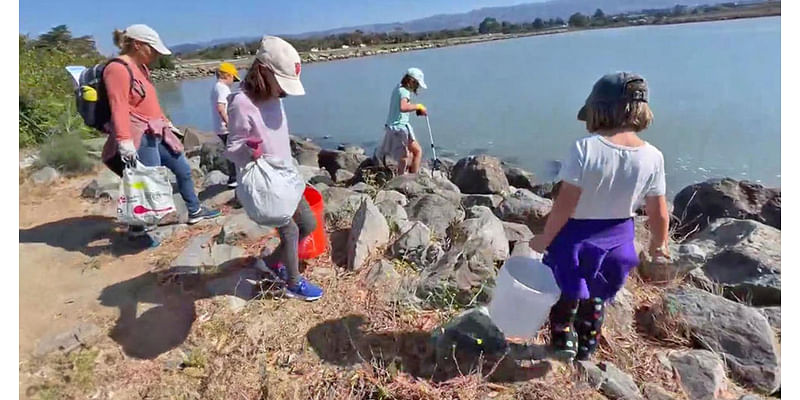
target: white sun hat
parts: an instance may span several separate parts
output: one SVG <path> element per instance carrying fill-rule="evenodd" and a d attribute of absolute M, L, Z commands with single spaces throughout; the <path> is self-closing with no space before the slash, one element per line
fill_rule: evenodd
<path fill-rule="evenodd" d="M 148 26 L 143 24 L 134 24 L 125 29 L 124 34 L 126 37 L 148 44 L 160 54 L 163 55 L 169 55 L 173 53 L 164 45 L 157 32 Z"/>
<path fill-rule="evenodd" d="M 417 81 L 422 89 L 427 89 L 427 86 L 424 80 L 424 75 L 421 69 L 414 67 L 412 67 L 407 70 L 406 74 L 417 80 Z"/>

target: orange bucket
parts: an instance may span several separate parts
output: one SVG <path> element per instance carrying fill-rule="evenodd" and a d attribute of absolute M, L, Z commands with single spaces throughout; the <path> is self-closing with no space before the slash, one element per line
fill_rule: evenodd
<path fill-rule="evenodd" d="M 316 219 L 316 229 L 304 239 L 299 242 L 298 247 L 298 255 L 301 260 L 305 260 L 315 258 L 323 254 L 327 249 L 328 242 L 325 230 L 324 219 L 324 204 L 322 195 L 312 186 L 306 186 L 303 196 L 308 203 Z"/>

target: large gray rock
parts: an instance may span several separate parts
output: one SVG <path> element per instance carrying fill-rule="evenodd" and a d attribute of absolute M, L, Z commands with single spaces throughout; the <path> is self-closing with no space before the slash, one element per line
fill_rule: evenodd
<path fill-rule="evenodd" d="M 504 228 L 505 234 L 508 241 L 513 243 L 518 242 L 526 244 L 533 238 L 533 234 L 527 225 L 511 222 L 507 222 L 503 221 L 502 223 Z"/>
<path fill-rule="evenodd" d="M 452 177 L 453 183 L 457 185 L 463 193 L 476 194 L 501 194 L 509 190 L 509 183 L 505 175 L 498 159 L 485 155 L 479 155 L 460 159 L 453 168 Z"/>
<path fill-rule="evenodd" d="M 365 282 L 368 287 L 374 289 L 387 289 L 387 287 L 391 287 L 396 288 L 400 282 L 400 276 L 395 269 L 393 263 L 387 260 L 382 259 L 374 262 L 369 268 L 370 268 L 365 278 Z"/>
<path fill-rule="evenodd" d="M 538 196 L 527 190 L 520 189 L 505 198 L 496 211 L 497 215 L 504 221 L 520 223 L 527 225 L 534 234 L 542 231 L 548 215 L 552 207 L 552 201 Z"/>
<path fill-rule="evenodd" d="M 347 249 L 348 268 L 352 270 L 358 270 L 362 268 L 369 257 L 376 254 L 379 248 L 387 244 L 389 240 L 390 234 L 389 228 L 384 217 L 373 203 L 371 199 L 365 198 L 362 202 L 354 217 L 348 240 Z"/>
<path fill-rule="evenodd" d="M 31 175 L 31 179 L 35 184 L 39 185 L 50 184 L 56 181 L 60 178 L 60 173 L 55 168 L 49 167 L 44 167 Z"/>
<path fill-rule="evenodd" d="M 215 170 L 208 173 L 205 177 L 203 183 L 203 187 L 206 188 L 211 187 L 209 186 L 224 185 L 228 183 L 229 176 L 220 171 Z"/>
<path fill-rule="evenodd" d="M 590 384 L 608 398 L 612 400 L 642 400 L 644 399 L 638 387 L 631 377 L 617 368 L 616 366 L 608 362 L 594 363 L 590 361 L 577 361 L 578 368 Z"/>
<path fill-rule="evenodd" d="M 775 330 L 779 332 L 781 329 L 781 306 L 774 306 L 772 307 L 764 307 L 759 309 L 761 312 L 767 319 L 770 325 Z"/>
<path fill-rule="evenodd" d="M 553 199 L 557 191 L 557 183 L 552 182 L 542 183 L 543 184 L 534 185 L 532 189 L 530 189 L 533 193 L 541 197 L 549 199 Z"/>
<path fill-rule="evenodd" d="M 362 193 L 366 194 L 375 193 L 376 191 L 374 187 L 363 182 L 359 182 L 347 188 L 355 192 Z"/>
<path fill-rule="evenodd" d="M 689 186 L 679 192 L 674 201 L 674 214 L 681 221 L 675 232 L 679 235 L 685 235 L 702 230 L 709 224 L 720 218 L 751 219 L 779 229 L 781 225 L 781 188 L 767 188 L 761 185 L 747 181 L 738 181 L 728 178 L 711 180 Z"/>
<path fill-rule="evenodd" d="M 388 200 L 382 202 L 378 202 L 376 205 L 381 213 L 386 219 L 391 229 L 393 223 L 394 224 L 400 226 L 400 221 L 407 221 L 408 217 L 407 213 L 403 207 L 396 203 Z"/>
<path fill-rule="evenodd" d="M 622 333 L 628 335 L 635 334 L 634 318 L 635 308 L 635 299 L 633 295 L 630 291 L 623 287 L 617 293 L 614 299 L 607 304 L 605 311 L 605 325 L 607 329 L 612 329 L 618 333 Z"/>
<path fill-rule="evenodd" d="M 411 201 L 406 210 L 410 220 L 415 221 L 421 221 L 431 229 L 432 233 L 438 237 L 442 238 L 446 236 L 448 227 L 452 224 L 460 222 L 464 217 L 464 212 L 455 204 L 449 200 L 437 194 L 425 194 Z"/>
<path fill-rule="evenodd" d="M 343 169 L 353 173 L 355 173 L 361 163 L 367 159 L 365 155 L 334 150 L 323 150 L 318 153 L 318 163 L 320 167 L 325 169 L 333 176 L 335 176 L 338 170 Z"/>
<path fill-rule="evenodd" d="M 686 330 L 697 346 L 722 354 L 734 378 L 745 385 L 753 387 L 766 394 L 774 393 L 780 386 L 780 353 L 772 329 L 764 316 L 757 310 L 698 289 L 685 287 L 681 287 L 666 292 L 660 305 L 639 322 L 660 338 L 675 334 L 675 328 L 662 325 L 665 321 L 674 321 L 682 329 Z"/>
<path fill-rule="evenodd" d="M 329 178 L 331 177 L 327 170 L 314 166 L 310 166 L 301 164 L 297 167 L 299 171 L 303 177 L 307 182 L 311 180 L 316 177 L 324 177 Z"/>
<path fill-rule="evenodd" d="M 226 175 L 230 175 L 236 172 L 231 170 L 227 159 L 224 155 L 225 147 L 221 142 L 208 142 L 202 144 L 200 150 L 200 167 L 203 173 L 207 173 L 216 170 L 220 171 Z"/>
<path fill-rule="evenodd" d="M 494 210 L 498 207 L 503 200 L 502 196 L 498 195 L 467 194 L 461 196 L 461 205 L 466 209 L 475 206 L 484 206 Z"/>
<path fill-rule="evenodd" d="M 357 193 L 347 189 L 338 187 L 329 187 L 321 191 L 325 204 L 325 213 L 326 223 L 332 226 L 342 224 L 349 226 L 356 211 L 361 204 L 362 200 L 369 197 L 365 194 Z"/>
<path fill-rule="evenodd" d="M 490 247 L 495 261 L 503 261 L 508 258 L 509 252 L 509 242 L 505 232 L 505 227 L 502 221 L 495 216 L 489 208 L 481 206 L 474 206 L 467 211 L 468 218 L 455 226 L 450 236 L 454 243 L 464 243 L 479 238 Z"/>
<path fill-rule="evenodd" d="M 347 170 L 339 168 L 336 172 L 333 177 L 335 182 L 340 183 L 345 183 L 349 181 L 354 177 L 353 173 Z"/>
<path fill-rule="evenodd" d="M 372 292 L 381 298 L 390 301 L 394 299 L 398 289 L 402 283 L 402 278 L 394 268 L 394 264 L 390 261 L 386 260 L 380 260 L 373 262 L 370 266 L 364 281 L 368 288 L 372 289 Z"/>
<path fill-rule="evenodd" d="M 103 333 L 100 328 L 93 324 L 82 322 L 69 330 L 41 338 L 37 343 L 33 353 L 37 357 L 41 357 L 57 351 L 68 353 L 81 347 L 87 347 L 96 343 Z"/>
<path fill-rule="evenodd" d="M 251 220 L 245 213 L 239 213 L 227 216 L 222 222 L 222 227 L 215 239 L 217 243 L 231 244 L 235 244 L 240 241 L 250 241 L 257 240 L 273 232 L 275 228 L 260 225 Z"/>
<path fill-rule="evenodd" d="M 292 155 L 298 162 L 301 165 L 314 167 L 318 167 L 318 156 L 321 149 L 319 146 L 308 140 L 305 140 L 291 135 L 290 140 L 290 144 Z"/>
<path fill-rule="evenodd" d="M 380 203 L 386 201 L 390 201 L 404 207 L 408 204 L 408 200 L 405 195 L 397 191 L 393 190 L 381 190 L 377 192 L 375 198 L 375 202 Z"/>
<path fill-rule="evenodd" d="M 682 352 L 674 352 L 669 355 L 669 361 L 677 375 L 682 389 L 690 399 L 703 400 L 714 400 L 721 399 L 726 388 L 725 367 L 721 358 L 717 355 L 707 350 L 691 350 Z"/>
<path fill-rule="evenodd" d="M 430 244 L 431 240 L 431 231 L 424 223 L 417 221 L 412 223 L 411 227 L 405 230 L 393 244 L 391 248 L 393 256 L 409 260 L 416 261 L 420 259 L 424 252 Z"/>
<path fill-rule="evenodd" d="M 417 174 L 407 174 L 396 177 L 386 183 L 384 190 L 393 190 L 401 193 L 411 200 L 421 197 L 427 194 L 437 194 L 449 200 L 455 204 L 459 204 L 461 199 L 461 194 L 457 187 L 445 179 L 428 176 L 422 173 Z"/>
<path fill-rule="evenodd" d="M 636 270 L 638 274 L 649 281 L 660 282 L 667 282 L 682 278 L 700 268 L 705 262 L 707 255 L 706 250 L 695 244 L 690 243 L 678 244 L 670 243 L 669 247 L 670 259 L 659 258 L 651 260 L 646 254 L 646 250 L 641 250 L 640 264 Z"/>
<path fill-rule="evenodd" d="M 642 388 L 642 392 L 646 400 L 678 400 L 678 396 L 676 394 L 669 392 L 663 388 L 656 384 L 648 382 L 643 384 Z"/>
<path fill-rule="evenodd" d="M 720 285 L 725 291 L 726 297 L 760 306 L 781 305 L 781 233 L 778 229 L 750 220 L 718 219 L 687 243 L 699 247 L 706 256 L 701 270 L 712 283 Z"/>
<path fill-rule="evenodd" d="M 503 171 L 510 185 L 516 188 L 525 189 L 533 191 L 534 187 L 536 183 L 534 174 L 517 167 L 509 166 L 503 163 Z"/>
<path fill-rule="evenodd" d="M 184 136 L 183 143 L 187 157 L 198 154 L 204 144 L 223 145 L 222 140 L 214 132 L 205 132 L 189 127 L 183 129 Z"/>
<path fill-rule="evenodd" d="M 489 245 L 481 236 L 467 243 L 450 248 L 437 262 L 430 265 L 421 272 L 418 288 L 418 295 L 422 298 L 430 298 L 448 302 L 454 301 L 466 306 L 474 298 L 480 302 L 485 302 L 490 300 L 496 277 L 496 269 L 494 265 L 494 255 Z M 445 304 L 434 303 L 435 306 L 444 306 Z M 456 298 L 449 298 L 454 293 Z"/>
<path fill-rule="evenodd" d="M 100 174 L 82 189 L 81 197 L 92 199 L 98 199 L 102 198 L 116 201 L 119 195 L 119 186 L 121 181 L 120 177 L 111 171 L 104 168 Z"/>
<path fill-rule="evenodd" d="M 219 244 L 214 241 L 211 233 L 193 238 L 189 243 L 175 260 L 172 261 L 171 267 L 176 268 L 193 268 L 200 272 L 210 272 L 223 270 L 231 266 L 230 263 L 245 257 L 246 253 L 244 249 L 226 244 Z"/>
<path fill-rule="evenodd" d="M 423 298 L 431 296 L 435 297 L 444 293 L 456 293 L 456 301 L 466 304 L 474 298 L 481 302 L 490 300 L 496 275 L 496 264 L 508 257 L 508 244 L 501 222 L 485 207 L 475 206 L 471 211 L 474 217 L 455 225 L 451 234 L 451 248 L 436 262 L 431 264 L 423 270 L 419 287 L 420 294 Z"/>
<path fill-rule="evenodd" d="M 214 208 L 219 208 L 225 205 L 233 204 L 235 196 L 235 190 L 225 190 L 211 189 L 206 196 L 201 195 L 201 200 L 206 206 Z"/>

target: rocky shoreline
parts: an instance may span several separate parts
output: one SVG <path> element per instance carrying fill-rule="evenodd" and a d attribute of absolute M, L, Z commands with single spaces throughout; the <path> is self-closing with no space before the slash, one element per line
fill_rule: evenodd
<path fill-rule="evenodd" d="M 419 41 L 411 43 L 404 43 L 393 45 L 383 45 L 359 47 L 353 47 L 346 49 L 333 49 L 311 52 L 300 52 L 302 63 L 312 63 L 341 60 L 379 55 L 460 45 L 532 36 L 547 35 L 567 32 L 567 29 L 551 29 L 547 31 L 512 34 L 502 34 L 502 33 L 427 41 Z M 216 68 L 220 62 L 225 61 L 232 63 L 241 69 L 249 68 L 253 61 L 252 56 L 238 59 L 201 62 L 176 63 L 175 70 L 159 69 L 151 71 L 151 77 L 154 82 L 179 80 L 205 77 L 214 75 Z"/>
<path fill-rule="evenodd" d="M 395 177 L 356 146 L 341 146 L 336 150 L 322 148 L 309 140 L 292 136 L 291 150 L 306 181 L 321 193 L 325 202 L 324 217 L 330 244 L 330 259 L 340 269 L 364 276 L 363 287 L 382 302 L 432 310 L 483 305 L 491 299 L 499 266 L 510 257 L 530 255 L 529 240 L 541 231 L 552 206 L 554 184 L 537 181 L 535 175 L 486 155 L 471 156 L 446 164 L 441 172 L 425 168 L 418 174 Z M 672 260 L 650 260 L 643 254 L 648 244 L 647 217 L 636 217 L 636 244 L 642 259 L 636 273 L 610 306 L 606 330 L 616 335 L 644 335 L 650 340 L 668 343 L 669 350 L 659 354 L 660 366 L 676 376 L 678 387 L 689 398 L 722 398 L 722 393 L 737 393 L 735 398 L 748 399 L 752 392 L 780 397 L 781 190 L 722 177 L 683 188 L 674 199 L 671 248 Z M 247 253 L 240 244 L 260 241 L 272 231 L 248 220 L 242 209 L 232 208 L 234 191 L 223 189 L 229 172 L 218 137 L 187 128 L 184 141 L 196 184 L 214 195 L 201 196 L 209 206 L 226 207 L 226 215 L 217 222 L 212 232 L 194 238 L 170 265 L 174 268 L 221 266 Z M 627 373 L 608 361 L 580 362 L 577 368 L 588 376 L 594 388 L 608 398 L 644 399 L 680 397 L 650 397 L 666 391 L 652 382 L 638 381 Z M 424 365 L 446 365 L 458 351 L 457 364 L 475 362 L 475 349 L 457 347 L 452 335 L 474 333 L 468 319 L 481 318 L 475 308 L 435 332 L 430 339 L 435 359 Z M 119 179 L 105 170 L 82 191 L 86 199 L 116 198 Z M 521 351 L 536 360 L 548 357 L 531 344 L 510 351 L 505 342 L 480 346 L 480 361 Z M 253 269 L 242 269 L 224 282 L 236 282 L 236 296 L 259 296 L 259 285 L 241 283 L 255 278 Z M 165 241 L 185 228 L 186 208 L 179 210 L 176 224 L 163 226 L 153 233 Z M 650 285 L 647 304 L 631 294 L 637 285 Z M 276 241 L 267 240 L 262 255 L 275 249 Z M 54 182 L 42 176 L 39 185 Z M 176 206 L 184 204 L 176 193 Z M 233 300 L 230 307 L 244 307 Z"/>

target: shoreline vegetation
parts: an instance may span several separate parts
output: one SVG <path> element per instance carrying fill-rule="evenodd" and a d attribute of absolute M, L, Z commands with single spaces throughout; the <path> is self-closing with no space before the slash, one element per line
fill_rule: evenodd
<path fill-rule="evenodd" d="M 322 38 L 288 39 L 298 50 L 304 63 L 324 62 L 418 50 L 446 47 L 520 38 L 601 29 L 656 25 L 669 25 L 777 16 L 781 15 L 781 3 L 770 1 L 765 3 L 742 5 L 728 3 L 712 6 L 700 6 L 691 8 L 684 6 L 663 10 L 645 10 L 640 13 L 629 13 L 617 15 L 605 15 L 599 9 L 590 17 L 575 12 L 565 23 L 561 18 L 544 21 L 538 19 L 529 24 L 512 24 L 487 18 L 477 27 L 468 27 L 458 30 L 447 30 L 414 34 L 402 33 L 394 37 L 390 34 L 366 34 L 359 31 Z M 175 68 L 159 68 L 152 71 L 153 81 L 172 81 L 212 76 L 220 62 L 230 62 L 242 69 L 247 69 L 252 63 L 253 58 L 249 49 L 253 43 L 220 45 L 185 54 L 173 62 Z M 319 43 L 337 43 L 336 47 L 321 49 L 313 45 Z M 374 44 L 364 42 L 381 41 Z"/>

